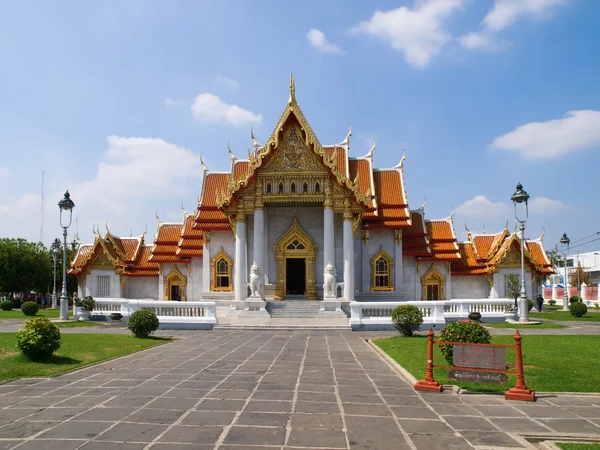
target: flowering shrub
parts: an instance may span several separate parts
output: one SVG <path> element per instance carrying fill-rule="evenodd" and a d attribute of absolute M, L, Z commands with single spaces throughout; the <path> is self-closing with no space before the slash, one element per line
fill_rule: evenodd
<path fill-rule="evenodd" d="M 466 320 L 459 320 L 461 321 L 450 323 L 441 330 L 441 335 L 437 342 L 454 342 L 477 343 L 490 343 L 491 337 L 487 329 L 477 322 Z M 453 345 L 438 344 L 442 354 L 449 364 L 453 364 Z"/>
<path fill-rule="evenodd" d="M 552 306 L 556 305 L 556 300 L 550 299 L 551 300 L 547 300 L 549 301 L 547 302 L 549 306 Z"/>
<path fill-rule="evenodd" d="M 412 305 L 408 304 L 406 305 L 401 305 L 393 309 L 391 315 L 392 322 L 397 330 L 403 335 L 409 337 L 413 336 L 414 331 L 418 330 L 423 321 L 423 315 L 420 309 Z"/>

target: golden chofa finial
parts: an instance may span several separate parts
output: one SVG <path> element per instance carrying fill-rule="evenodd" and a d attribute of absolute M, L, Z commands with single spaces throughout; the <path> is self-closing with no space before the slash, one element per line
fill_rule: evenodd
<path fill-rule="evenodd" d="M 425 208 L 425 207 L 427 203 L 426 197 L 424 197 L 424 201 L 420 209 L 422 210 L 423 213 Z"/>
<path fill-rule="evenodd" d="M 235 161 L 237 158 L 232 151 L 230 147 L 230 141 L 228 141 L 228 152 L 232 161 Z"/>
<path fill-rule="evenodd" d="M 158 211 L 157 210 L 155 215 L 158 222 L 160 223 L 160 219 L 158 215 Z"/>
<path fill-rule="evenodd" d="M 200 157 L 200 163 L 203 169 L 203 172 L 209 171 L 208 170 L 203 160 L 203 156 L 201 152 Z"/>
<path fill-rule="evenodd" d="M 290 83 L 289 87 L 290 91 L 290 96 L 288 102 L 289 106 L 296 103 L 295 90 L 295 84 L 292 70 L 290 70 Z"/>
<path fill-rule="evenodd" d="M 350 138 L 352 135 L 352 125 L 349 121 L 349 131 L 344 140 L 340 145 L 344 146 L 349 147 L 350 143 Z"/>
<path fill-rule="evenodd" d="M 186 213 L 187 215 L 187 212 L 184 206 L 184 203 L 182 199 L 181 204 L 181 208 L 185 215 Z"/>
<path fill-rule="evenodd" d="M 251 128 L 251 138 L 253 141 L 253 145 L 255 153 L 262 145 L 257 141 L 257 140 L 253 132 L 253 125 Z"/>

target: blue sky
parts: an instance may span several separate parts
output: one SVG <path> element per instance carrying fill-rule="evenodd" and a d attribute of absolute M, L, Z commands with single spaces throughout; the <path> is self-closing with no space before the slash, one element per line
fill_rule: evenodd
<path fill-rule="evenodd" d="M 158 1 L 49 2 L 9 1 L 0 4 L 0 235 L 40 239 L 41 171 L 45 171 L 44 241 L 48 243 L 60 233 L 56 203 L 68 188 L 76 204 L 77 228 L 82 241 L 91 241 L 94 223 L 119 235 L 155 233 L 157 212 L 162 221 L 180 221 L 182 200 L 188 211 L 194 208 L 201 184 L 200 152 L 211 170 L 228 170 L 227 142 L 240 158 L 251 145 L 250 126 L 260 142 L 267 140 L 287 101 L 289 70 L 293 68 L 298 101 L 322 144 L 342 142 L 352 122 L 351 155 L 365 155 L 376 136 L 375 166 L 395 166 L 406 148 L 405 176 L 410 208 L 419 208 L 427 197 L 426 218 L 446 218 L 455 207 L 455 228 L 460 238 L 465 238 L 464 223 L 474 232 L 499 232 L 509 216 L 510 229 L 515 222 L 509 198 L 519 180 L 532 197 L 527 235 L 536 238 L 545 230 L 545 246 L 552 249 L 564 231 L 575 241 L 600 231 L 600 212 L 597 191 L 600 162 L 600 33 L 597 26 L 600 3 L 593 0 L 458 0 L 254 2 L 241 0 L 216 2 Z M 600 240 L 577 250 L 599 249 Z"/>

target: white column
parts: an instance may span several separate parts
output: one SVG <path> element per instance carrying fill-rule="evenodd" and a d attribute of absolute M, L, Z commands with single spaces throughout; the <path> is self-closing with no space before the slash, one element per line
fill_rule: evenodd
<path fill-rule="evenodd" d="M 246 228 L 245 217 L 242 212 L 237 214 L 236 221 L 236 230 L 234 272 L 234 297 L 236 301 L 243 301 L 246 297 L 246 288 L 245 284 L 246 276 Z"/>
<path fill-rule="evenodd" d="M 269 271 L 269 248 L 268 219 L 268 215 L 265 215 L 264 226 L 264 235 L 263 248 L 264 280 L 265 286 L 269 283 L 269 279 L 268 275 Z"/>
<path fill-rule="evenodd" d="M 403 267 L 402 244 L 402 230 L 394 230 L 394 237 L 395 241 L 394 252 L 394 292 L 403 292 L 404 288 L 403 283 Z"/>
<path fill-rule="evenodd" d="M 371 278 L 371 268 L 369 256 L 369 247 L 368 243 L 369 239 L 369 230 L 362 230 L 361 257 L 361 267 L 362 275 L 361 292 L 370 292 Z"/>
<path fill-rule="evenodd" d="M 344 213 L 343 228 L 343 245 L 344 267 L 344 297 L 345 301 L 354 301 L 354 254 L 353 247 L 352 218 L 351 212 L 348 207 Z"/>
<path fill-rule="evenodd" d="M 260 269 L 260 276 L 263 287 L 260 297 L 264 299 L 264 275 L 265 271 L 264 256 L 264 211 L 262 207 L 254 210 L 254 247 L 254 259 L 253 263 L 257 265 Z"/>
<path fill-rule="evenodd" d="M 210 232 L 203 232 L 203 256 L 202 279 L 202 293 L 206 293 L 210 292 L 211 288 L 210 284 L 212 279 L 210 271 L 211 263 L 210 238 Z"/>
<path fill-rule="evenodd" d="M 452 291 L 451 270 L 451 265 L 449 261 L 446 266 L 446 286 L 445 299 L 447 300 L 451 300 L 452 298 Z"/>
<path fill-rule="evenodd" d="M 334 229 L 334 217 L 333 208 L 325 206 L 324 211 L 324 254 L 323 269 L 328 265 L 326 264 L 331 264 L 335 266 L 335 252 Z"/>

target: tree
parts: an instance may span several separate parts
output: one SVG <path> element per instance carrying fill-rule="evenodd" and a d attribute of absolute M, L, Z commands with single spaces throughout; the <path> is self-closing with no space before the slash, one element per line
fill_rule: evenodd
<path fill-rule="evenodd" d="M 563 267 L 564 263 L 564 258 L 558 254 L 555 250 L 550 250 L 546 252 L 548 258 L 552 266 L 556 268 L 557 267 Z"/>
<path fill-rule="evenodd" d="M 34 290 L 41 292 L 45 292 L 52 277 L 52 271 L 49 253 L 42 243 L 37 243 L 29 242 L 24 239 L 0 239 L 0 291 L 9 292 L 12 298 L 14 293 L 19 292 L 25 295 Z"/>
<path fill-rule="evenodd" d="M 520 294 L 520 284 L 518 275 L 514 274 L 507 274 L 506 277 L 506 290 L 508 297 L 514 299 L 514 307 L 517 308 L 517 300 Z"/>
<path fill-rule="evenodd" d="M 589 286 L 591 285 L 591 273 L 585 271 L 581 265 L 579 260 L 576 270 L 572 272 L 569 276 L 569 281 L 572 286 L 580 287 L 582 283 L 584 283 Z"/>

